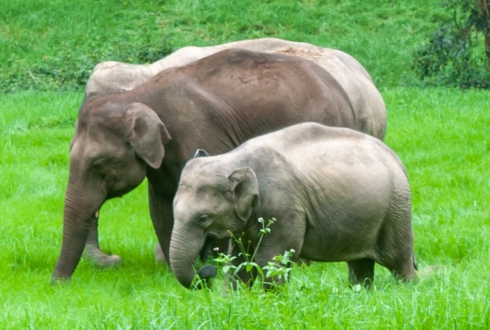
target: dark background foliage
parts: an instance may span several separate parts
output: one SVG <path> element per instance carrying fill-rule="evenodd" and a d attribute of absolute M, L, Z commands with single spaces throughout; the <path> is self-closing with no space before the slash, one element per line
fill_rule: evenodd
<path fill-rule="evenodd" d="M 463 88 L 490 88 L 490 7 L 487 0 L 448 0 L 443 3 L 444 8 L 453 13 L 450 18 L 440 23 L 438 27 L 426 43 L 414 53 L 413 67 L 417 75 L 426 84 L 456 86 Z"/>
<path fill-rule="evenodd" d="M 446 16 L 437 0 L 429 1 L 415 0 L 408 3 L 385 0 L 377 1 L 295 0 L 241 1 L 229 0 L 201 1 L 197 0 L 159 0 L 137 1 L 115 0 L 81 1 L 47 0 L 8 0 L 0 3 L 0 92 L 13 92 L 26 89 L 60 91 L 81 90 L 94 66 L 101 61 L 110 60 L 138 63 L 147 63 L 157 60 L 171 52 L 188 45 L 205 46 L 246 39 L 264 37 L 275 37 L 312 43 L 320 46 L 340 49 L 353 55 L 367 68 L 378 86 L 383 87 L 403 85 L 411 80 L 411 55 L 417 45 L 425 39 L 425 32 L 435 29 L 435 24 Z"/>
<path fill-rule="evenodd" d="M 490 53 L 485 54 L 485 37 L 490 38 L 490 30 L 487 0 L 446 0 L 441 7 L 439 1 L 412 1 L 408 3 L 396 3 L 386 0 L 375 2 L 360 2 L 325 0 L 284 1 L 280 0 L 259 1 L 245 0 L 241 1 L 155 0 L 146 1 L 102 0 L 95 2 L 69 2 L 61 0 L 12 0 L 0 2 L 0 82 L 0 92 L 13 92 L 26 89 L 64 91 L 82 90 L 94 66 L 102 61 L 111 60 L 142 64 L 155 61 L 182 47 L 189 45 L 204 46 L 251 38 L 275 37 L 312 43 L 320 46 L 340 49 L 356 57 L 368 70 L 379 87 L 415 85 L 443 85 L 486 88 L 490 87 L 488 57 Z"/>

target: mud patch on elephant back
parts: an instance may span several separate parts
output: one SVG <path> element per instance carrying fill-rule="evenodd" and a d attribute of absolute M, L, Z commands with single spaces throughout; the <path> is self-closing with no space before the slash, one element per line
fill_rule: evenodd
<path fill-rule="evenodd" d="M 324 53 L 320 50 L 308 50 L 296 48 L 290 46 L 290 47 L 281 48 L 274 51 L 274 53 L 282 54 L 286 55 L 295 56 L 311 60 L 316 61 L 320 60 L 323 57 Z"/>
<path fill-rule="evenodd" d="M 111 70 L 117 67 L 121 66 L 122 63 L 113 61 L 106 61 L 98 64 L 94 67 L 93 72 L 100 70 L 104 70 L 107 69 Z"/>

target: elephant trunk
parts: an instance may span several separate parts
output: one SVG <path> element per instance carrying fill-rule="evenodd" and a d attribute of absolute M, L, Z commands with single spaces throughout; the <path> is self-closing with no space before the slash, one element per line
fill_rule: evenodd
<path fill-rule="evenodd" d="M 193 286 L 196 275 L 193 265 L 197 258 L 200 254 L 205 244 L 206 238 L 202 229 L 191 229 L 175 226 L 172 233 L 170 248 L 170 265 L 173 272 L 180 283 L 185 287 L 191 289 Z M 205 281 L 210 278 L 216 276 L 216 269 L 212 266 L 206 265 L 197 272 L 198 278 Z M 194 288 L 201 288 L 199 285 Z"/>
<path fill-rule="evenodd" d="M 70 182 L 68 186 L 65 198 L 63 226 L 63 233 L 61 251 L 52 276 L 52 281 L 56 281 L 69 279 L 72 275 L 81 258 L 89 232 L 89 225 L 96 212 L 100 207 L 103 201 L 103 197 L 94 195 L 87 196 L 81 192 L 86 189 L 78 189 L 78 185 Z"/>

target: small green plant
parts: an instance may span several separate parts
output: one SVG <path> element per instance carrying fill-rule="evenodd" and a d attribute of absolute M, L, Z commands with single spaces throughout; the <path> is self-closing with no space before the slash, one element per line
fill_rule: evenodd
<path fill-rule="evenodd" d="M 292 263 L 291 259 L 295 251 L 292 249 L 289 251 L 285 251 L 283 255 L 277 255 L 265 266 L 263 268 L 257 264 L 254 260 L 263 239 L 263 237 L 271 232 L 270 226 L 277 221 L 275 218 L 269 219 L 266 224 L 264 218 L 259 218 L 258 221 L 262 227 L 259 231 L 259 240 L 252 254 L 249 253 L 245 247 L 241 238 L 237 238 L 230 232 L 231 236 L 238 246 L 240 250 L 238 257 L 243 257 L 244 261 L 236 266 L 231 264 L 238 256 L 232 256 L 221 253 L 218 256 L 214 261 L 222 266 L 222 271 L 224 275 L 237 280 L 237 273 L 244 269 L 251 275 L 251 279 L 254 280 L 254 271 L 257 271 L 257 278 L 259 283 L 263 284 L 266 278 L 273 278 L 286 281 L 288 280 L 290 271 L 292 270 Z"/>
<path fill-rule="evenodd" d="M 283 255 L 278 255 L 273 258 L 274 262 L 268 262 L 268 265 L 263 268 L 266 272 L 266 278 L 274 277 L 280 279 L 280 280 L 284 279 L 284 281 L 288 281 L 289 277 L 289 274 L 292 269 L 291 265 L 292 263 L 291 258 L 294 254 L 295 250 L 291 249 L 290 251 L 285 251 Z"/>

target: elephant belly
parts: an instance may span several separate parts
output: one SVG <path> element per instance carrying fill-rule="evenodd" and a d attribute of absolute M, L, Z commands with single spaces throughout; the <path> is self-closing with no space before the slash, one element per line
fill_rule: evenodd
<path fill-rule="evenodd" d="M 326 235 L 322 237 L 316 234 L 312 235 L 307 233 L 305 237 L 305 241 L 299 257 L 314 261 L 332 262 L 356 260 L 368 257 L 374 258 L 375 254 L 375 239 L 372 239 L 372 233 L 368 233 L 367 237 L 360 237 L 356 235 Z"/>
<path fill-rule="evenodd" d="M 343 201 L 325 202 L 317 209 L 323 211 L 323 216 L 318 215 L 307 225 L 304 240 L 301 257 L 312 260 L 323 261 L 346 261 L 369 257 L 375 258 L 376 252 L 376 245 L 380 229 L 384 221 L 386 210 L 386 205 L 376 203 L 371 199 L 371 203 L 365 201 L 364 194 L 360 193 L 359 199 L 352 197 Z"/>

